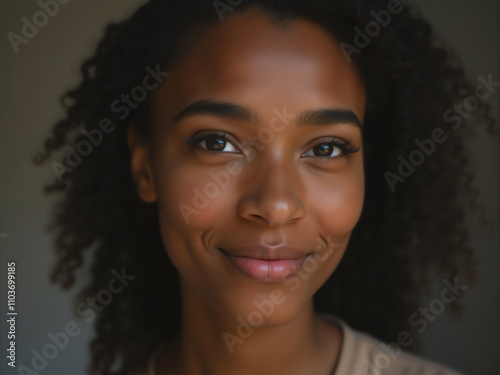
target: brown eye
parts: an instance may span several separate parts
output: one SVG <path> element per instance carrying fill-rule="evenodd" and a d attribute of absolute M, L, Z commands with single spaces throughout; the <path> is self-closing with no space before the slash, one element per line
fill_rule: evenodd
<path fill-rule="evenodd" d="M 226 133 L 210 132 L 208 133 L 197 134 L 191 138 L 186 140 L 187 143 L 191 145 L 196 145 L 202 148 L 213 152 L 224 153 L 231 152 L 235 153 L 239 153 L 238 149 L 234 145 L 227 137 Z"/>
<path fill-rule="evenodd" d="M 332 155 L 333 152 L 339 151 L 340 154 L 340 150 L 333 145 L 331 144 L 322 144 L 314 147 L 313 146 L 313 151 L 316 156 L 325 156 L 327 157 L 336 156 L 336 154 Z"/>
<path fill-rule="evenodd" d="M 211 137 L 207 137 L 204 141 L 205 145 L 205 149 L 206 148 L 212 151 L 223 151 L 226 145 L 226 140 L 219 137 L 213 136 L 209 136 Z"/>
<path fill-rule="evenodd" d="M 303 154 L 305 156 L 328 157 L 333 158 L 339 156 L 342 152 L 342 150 L 337 146 L 331 143 L 322 143 L 317 145 L 316 145 Z"/>
<path fill-rule="evenodd" d="M 355 153 L 361 149 L 353 145 L 350 141 L 337 138 L 338 137 L 325 137 L 314 141 L 316 143 L 306 151 L 302 156 L 320 158 L 324 160 L 331 161 L 346 157 L 350 157 L 354 153 Z"/>

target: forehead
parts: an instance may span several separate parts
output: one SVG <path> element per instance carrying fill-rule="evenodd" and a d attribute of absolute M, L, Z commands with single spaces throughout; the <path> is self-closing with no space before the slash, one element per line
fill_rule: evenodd
<path fill-rule="evenodd" d="M 365 93 L 363 84 L 354 66 L 348 63 L 333 36 L 321 26 L 309 20 L 297 19 L 280 25 L 272 21 L 269 15 L 255 6 L 243 11 L 232 14 L 220 23 L 205 29 L 187 48 L 181 59 L 173 67 L 164 85 L 160 88 L 157 100 L 163 103 L 169 102 L 169 107 L 181 109 L 196 100 L 215 99 L 247 104 L 268 103 L 277 106 L 291 104 L 300 102 L 309 107 L 323 104 L 351 107 L 362 120 L 364 109 Z"/>

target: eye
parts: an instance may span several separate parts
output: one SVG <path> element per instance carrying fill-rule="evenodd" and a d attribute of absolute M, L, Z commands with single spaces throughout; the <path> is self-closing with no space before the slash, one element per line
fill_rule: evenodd
<path fill-rule="evenodd" d="M 229 152 L 238 153 L 240 152 L 229 139 L 226 133 L 213 131 L 208 132 L 200 133 L 202 134 L 197 133 L 190 138 L 185 141 L 191 145 L 198 145 L 202 148 L 209 151 L 216 152 L 224 153 Z"/>
<path fill-rule="evenodd" d="M 327 139 L 323 139 L 323 141 L 318 142 L 306 151 L 302 156 L 311 157 L 317 157 L 329 159 L 331 160 L 339 158 L 351 156 L 349 155 L 356 152 L 360 149 L 359 148 L 355 148 L 350 142 L 338 139 L 339 138 L 331 138 Z"/>
<path fill-rule="evenodd" d="M 334 145 L 330 143 L 331 144 L 323 143 L 325 144 L 320 144 L 315 146 L 310 149 L 304 154 L 302 155 L 307 156 L 312 156 L 331 157 L 335 157 L 341 154 L 342 150 Z"/>

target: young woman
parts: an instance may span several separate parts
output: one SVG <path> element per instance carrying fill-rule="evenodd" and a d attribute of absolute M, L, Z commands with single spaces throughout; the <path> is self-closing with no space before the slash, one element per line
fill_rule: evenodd
<path fill-rule="evenodd" d="M 417 325 L 410 318 L 420 305 L 419 293 L 425 289 L 426 270 L 434 265 L 449 282 L 449 293 L 460 287 L 455 277 L 470 281 L 474 274 L 473 252 L 465 245 L 463 208 L 458 203 L 459 193 L 471 179 L 462 139 L 456 134 L 464 119 L 449 110 L 471 88 L 455 59 L 437 41 L 428 25 L 408 3 L 393 1 L 151 1 L 122 23 L 110 25 L 93 58 L 84 63 L 82 85 L 65 95 L 67 118 L 56 125 L 42 159 L 71 142 L 63 161 L 52 164 L 59 180 L 50 188 L 64 194 L 56 216 L 58 260 L 52 280 L 69 288 L 88 248 L 93 252 L 92 279 L 80 295 L 84 301 L 111 287 L 110 280 L 118 271 L 127 283 L 98 314 L 89 374 L 417 374 L 452 374 L 456 373 L 407 353 L 418 340 Z M 492 125 L 487 109 L 481 105 L 475 116 Z M 373 337 L 393 343 L 386 346 Z"/>

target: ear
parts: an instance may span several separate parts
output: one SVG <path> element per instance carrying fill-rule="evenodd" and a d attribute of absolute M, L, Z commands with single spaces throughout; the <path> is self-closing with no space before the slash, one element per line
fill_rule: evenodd
<path fill-rule="evenodd" d="M 136 187 L 139 197 L 145 202 L 154 202 L 157 200 L 157 196 L 153 178 L 152 170 L 149 158 L 148 146 L 146 142 L 137 134 L 133 125 L 130 125 L 127 130 L 127 136 L 128 144 L 131 156 L 131 175 Z"/>

